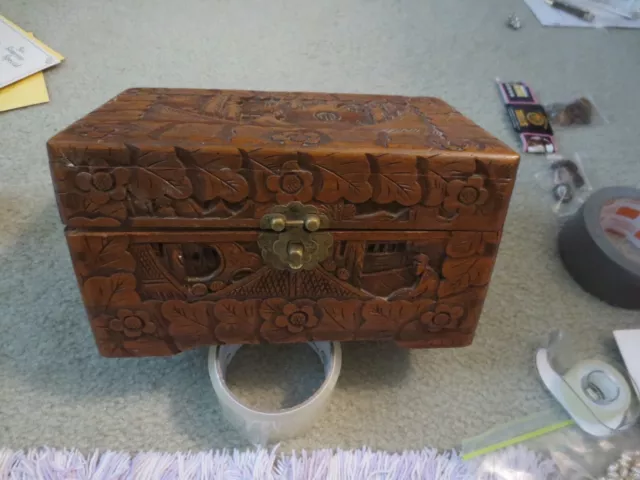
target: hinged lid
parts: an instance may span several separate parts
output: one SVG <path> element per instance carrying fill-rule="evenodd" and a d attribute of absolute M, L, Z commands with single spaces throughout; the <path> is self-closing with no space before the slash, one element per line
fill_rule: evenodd
<path fill-rule="evenodd" d="M 504 220 L 520 156 L 439 99 L 420 97 L 170 89 L 129 89 L 52 138 L 47 144 L 61 217 L 71 227 L 106 227 L 207 228 L 218 229 L 259 228 L 260 219 L 276 205 L 297 201 L 317 207 L 330 221 L 330 229 L 359 229 L 500 230 Z"/>

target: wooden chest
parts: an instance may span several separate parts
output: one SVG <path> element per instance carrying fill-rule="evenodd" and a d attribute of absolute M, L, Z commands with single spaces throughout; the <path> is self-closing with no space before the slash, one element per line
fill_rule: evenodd
<path fill-rule="evenodd" d="M 99 350 L 105 356 L 171 355 L 194 347 L 221 343 L 304 342 L 312 340 L 392 340 L 408 347 L 458 347 L 470 344 L 485 299 L 520 156 L 439 99 L 388 96 L 144 88 L 127 90 L 48 141 L 48 151 L 57 200 L 78 282 Z"/>

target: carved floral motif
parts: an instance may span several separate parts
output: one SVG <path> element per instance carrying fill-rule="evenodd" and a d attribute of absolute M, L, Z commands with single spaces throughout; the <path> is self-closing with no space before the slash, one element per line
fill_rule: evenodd
<path fill-rule="evenodd" d="M 143 257 L 139 246 L 133 247 L 128 234 L 92 235 L 70 235 L 69 244 L 101 353 L 111 356 L 171 354 L 200 345 L 224 343 L 293 342 L 320 340 L 394 339 L 401 342 L 424 342 L 425 346 L 455 343 L 449 336 L 460 335 L 460 342 L 468 343 L 477 317 L 477 302 L 483 298 L 500 234 L 493 232 L 453 232 L 435 235 L 429 242 L 415 244 L 413 252 L 402 249 L 394 243 L 388 252 L 376 247 L 372 258 L 386 257 L 380 279 L 385 282 L 387 273 L 405 267 L 412 277 L 404 277 L 405 285 L 386 298 L 376 297 L 356 288 L 359 268 L 344 262 L 362 262 L 367 249 L 365 243 L 340 242 L 333 247 L 339 253 L 325 262 L 310 284 L 305 279 L 310 273 L 300 276 L 274 272 L 264 268 L 257 255 L 245 250 L 249 244 L 216 243 L 215 250 L 224 253 L 222 260 L 229 267 L 208 283 L 194 282 L 174 299 L 150 293 L 141 284 L 150 274 L 154 286 L 158 284 L 155 276 L 158 268 Z M 201 251 L 196 246 L 167 249 L 172 255 L 158 259 L 161 263 L 183 252 L 205 252 L 212 244 L 205 242 Z M 326 297 L 306 297 L 322 287 Z M 442 259 L 422 253 L 420 249 L 445 255 Z M 399 259 L 403 264 L 388 264 L 389 259 Z M 144 272 L 136 268 L 137 261 L 144 265 Z M 239 281 L 237 290 L 233 290 L 234 281 Z M 172 287 L 167 283 L 160 292 Z"/>
<path fill-rule="evenodd" d="M 248 152 L 225 154 L 187 150 L 179 147 L 170 152 L 146 151 L 128 144 L 126 150 L 113 153 L 114 157 L 92 157 L 93 153 L 70 150 L 62 160 L 53 157 L 52 169 L 59 183 L 57 188 L 63 215 L 74 226 L 113 226 L 139 218 L 154 218 L 259 219 L 274 202 L 284 204 L 294 201 L 313 202 L 334 222 L 362 219 L 377 221 L 396 219 L 407 221 L 412 218 L 422 226 L 431 219 L 449 223 L 476 215 L 487 216 L 492 221 L 500 218 L 510 190 L 500 181 L 487 182 L 486 174 L 482 169 L 468 170 L 474 163 L 451 160 L 450 170 L 438 163 L 437 170 L 422 172 L 417 168 L 428 160 L 403 158 L 396 161 L 370 155 L 357 158 L 330 156 L 314 158 L 308 153 L 293 155 L 286 161 L 261 158 Z M 72 166 L 88 166 L 90 170 L 78 170 Z M 362 215 L 356 205 L 364 205 Z"/>
<path fill-rule="evenodd" d="M 93 202 L 99 205 L 103 205 L 111 201 L 121 201 L 125 199 L 126 195 L 126 186 L 130 176 L 130 172 L 126 169 L 122 168 L 117 168 L 112 171 L 106 170 L 101 170 L 90 173 L 85 171 L 78 173 L 75 178 L 75 184 L 79 190 L 86 193 L 88 198 Z"/>
<path fill-rule="evenodd" d="M 285 304 L 282 308 L 282 315 L 277 315 L 274 322 L 277 327 L 285 328 L 291 333 L 299 333 L 306 329 L 311 329 L 318 325 L 319 321 L 315 313 L 311 302 L 302 300 Z"/>
<path fill-rule="evenodd" d="M 148 312 L 140 310 L 133 311 L 126 309 L 122 309 L 117 311 L 116 318 L 110 318 L 108 321 L 108 328 L 115 332 L 121 332 L 125 337 L 132 338 L 136 338 L 140 337 L 144 334 L 152 334 L 156 332 L 157 327 L 151 320 Z"/>
<path fill-rule="evenodd" d="M 500 230 L 518 166 L 515 154 L 439 100 L 341 95 L 207 91 L 195 93 L 162 89 L 139 89 L 126 92 L 51 140 L 48 147 L 61 216 L 70 228 L 68 239 L 85 304 L 101 352 L 108 356 L 170 355 L 203 344 L 387 339 L 419 346 L 455 346 L 469 343 L 475 328 L 499 243 Z M 274 204 L 294 201 L 313 205 L 329 218 L 334 233 L 356 229 L 384 230 L 379 239 L 362 231 L 360 239 L 351 232 L 335 242 L 332 254 L 317 269 L 296 273 L 267 268 L 254 241 L 233 242 L 234 235 L 250 238 L 260 219 Z M 74 232 L 75 227 L 105 229 L 94 234 Z M 154 242 L 125 232 L 141 227 L 140 235 L 158 238 Z M 434 230 L 423 238 L 400 231 Z M 208 242 L 208 232 L 197 227 L 217 229 Z M 397 240 L 388 232 L 398 230 Z"/>
<path fill-rule="evenodd" d="M 436 304 L 434 311 L 427 311 L 423 313 L 420 318 L 420 321 L 427 331 L 432 332 L 436 332 L 444 330 L 453 330 L 458 328 L 462 317 L 464 313 L 464 307 L 457 305 L 450 305 L 443 303 Z"/>
<path fill-rule="evenodd" d="M 313 195 L 313 173 L 299 168 L 296 162 L 288 162 L 283 165 L 283 168 L 280 174 L 273 174 L 266 177 L 266 186 L 268 190 L 276 194 L 276 201 L 280 204 L 286 204 L 294 201 L 307 202 L 311 200 Z"/>
<path fill-rule="evenodd" d="M 478 175 L 474 175 L 465 180 L 451 180 L 447 185 L 446 189 L 447 195 L 444 201 L 443 205 L 446 210 L 468 214 L 473 214 L 479 206 L 484 205 L 487 200 L 489 195 L 484 185 L 484 178 Z"/>

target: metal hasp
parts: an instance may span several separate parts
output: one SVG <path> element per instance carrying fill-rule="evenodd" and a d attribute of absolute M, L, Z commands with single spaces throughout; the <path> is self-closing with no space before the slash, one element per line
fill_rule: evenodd
<path fill-rule="evenodd" d="M 333 239 L 331 233 L 318 231 L 329 227 L 329 220 L 327 216 L 320 214 L 317 208 L 311 205 L 305 205 L 299 202 L 293 202 L 286 205 L 277 205 L 261 218 L 260 228 L 265 231 L 260 233 L 258 241 L 262 256 L 266 263 L 275 269 L 296 271 L 302 269 L 309 270 L 315 268 L 321 262 L 328 257 L 333 244 Z"/>

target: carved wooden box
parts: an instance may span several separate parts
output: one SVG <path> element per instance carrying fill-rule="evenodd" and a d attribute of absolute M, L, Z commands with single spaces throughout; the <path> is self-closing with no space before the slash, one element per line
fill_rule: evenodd
<path fill-rule="evenodd" d="M 485 298 L 518 165 L 518 155 L 442 101 L 436 98 L 170 89 L 129 89 L 52 138 L 47 144 L 57 200 L 77 278 L 100 352 L 106 356 L 172 355 L 197 346 L 224 343 L 301 342 L 312 340 L 392 340 L 409 347 L 460 347 L 471 342 Z"/>

